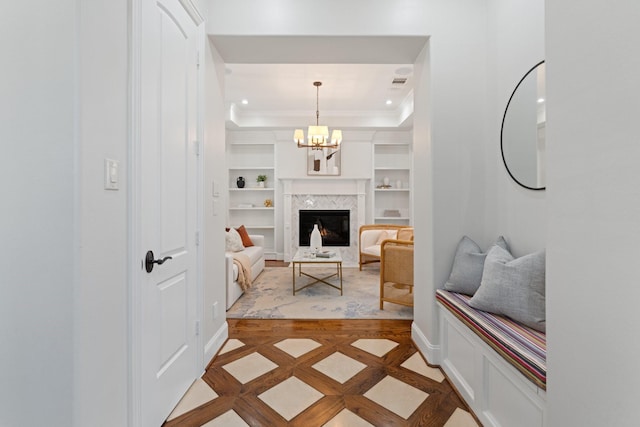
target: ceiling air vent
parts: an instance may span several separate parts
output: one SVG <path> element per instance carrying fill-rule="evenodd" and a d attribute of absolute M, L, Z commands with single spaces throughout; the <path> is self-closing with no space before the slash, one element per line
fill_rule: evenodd
<path fill-rule="evenodd" d="M 405 84 L 407 80 L 407 78 L 401 77 L 395 77 L 392 82 L 392 84 Z"/>

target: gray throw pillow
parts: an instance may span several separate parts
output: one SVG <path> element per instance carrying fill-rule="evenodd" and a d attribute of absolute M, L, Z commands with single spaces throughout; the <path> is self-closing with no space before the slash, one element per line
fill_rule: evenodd
<path fill-rule="evenodd" d="M 546 331 L 545 298 L 545 255 L 544 251 L 531 254 L 515 259 L 509 252 L 498 246 L 493 246 L 487 255 L 481 285 L 469 303 L 474 308 L 492 313 L 506 316 L 525 325 L 542 332 Z"/>
<path fill-rule="evenodd" d="M 459 243 L 457 247 L 450 276 L 444 286 L 445 290 L 473 296 L 479 287 L 481 283 L 485 260 L 487 254 L 482 252 L 481 248 L 469 237 L 464 236 Z M 508 250 L 508 244 L 501 235 L 494 244 Z"/>

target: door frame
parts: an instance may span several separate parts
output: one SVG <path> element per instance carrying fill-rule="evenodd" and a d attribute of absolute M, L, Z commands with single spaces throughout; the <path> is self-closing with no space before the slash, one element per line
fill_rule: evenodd
<path fill-rule="evenodd" d="M 128 195 L 127 220 L 128 254 L 127 336 L 128 361 L 127 376 L 127 400 L 128 426 L 133 427 L 141 425 L 142 415 L 142 357 L 141 344 L 143 303 L 141 290 L 144 267 L 144 256 L 146 249 L 142 247 L 142 225 L 140 196 L 142 192 L 141 168 L 143 159 L 141 153 L 141 86 L 142 2 L 147 0 L 129 0 L 129 24 L 128 45 L 129 49 L 128 126 L 128 154 L 127 173 L 129 178 L 127 187 Z M 196 248 L 196 318 L 201 326 L 203 318 L 203 244 L 202 240 L 203 220 L 203 168 L 204 102 L 202 93 L 204 78 L 204 63 L 200 59 L 196 77 L 197 107 L 196 127 L 198 146 L 196 181 L 196 229 L 200 237 L 200 241 Z M 197 26 L 197 49 L 199 58 L 202 57 L 203 40 L 205 36 L 203 17 L 191 0 L 178 0 L 188 14 Z M 196 338 L 196 368 L 203 371 L 204 345 L 202 327 Z"/>

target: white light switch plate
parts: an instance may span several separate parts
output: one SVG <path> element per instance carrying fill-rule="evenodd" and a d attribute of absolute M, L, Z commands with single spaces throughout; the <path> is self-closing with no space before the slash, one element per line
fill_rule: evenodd
<path fill-rule="evenodd" d="M 219 197 L 219 193 L 218 188 L 219 190 L 219 184 L 217 180 L 213 180 L 212 183 L 212 197 Z"/>
<path fill-rule="evenodd" d="M 105 158 L 104 161 L 104 188 L 107 190 L 119 190 L 119 162 L 111 159 Z"/>

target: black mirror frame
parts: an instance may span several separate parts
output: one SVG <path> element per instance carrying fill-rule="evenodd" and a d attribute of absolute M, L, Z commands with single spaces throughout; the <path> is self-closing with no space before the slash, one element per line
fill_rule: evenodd
<path fill-rule="evenodd" d="M 545 59 L 536 64 L 528 71 L 525 74 L 520 80 L 513 91 L 508 101 L 504 112 L 501 126 L 500 139 L 501 156 L 502 156 L 503 163 L 509 175 L 516 183 L 524 188 L 531 190 L 538 191 L 545 190 L 547 186 L 541 187 L 531 187 L 524 184 L 517 179 L 513 174 L 509 168 L 506 161 L 504 153 L 504 147 L 503 134 L 505 121 L 508 109 L 511 102 L 520 85 L 527 77 L 531 73 L 539 66 L 545 62 Z"/>

